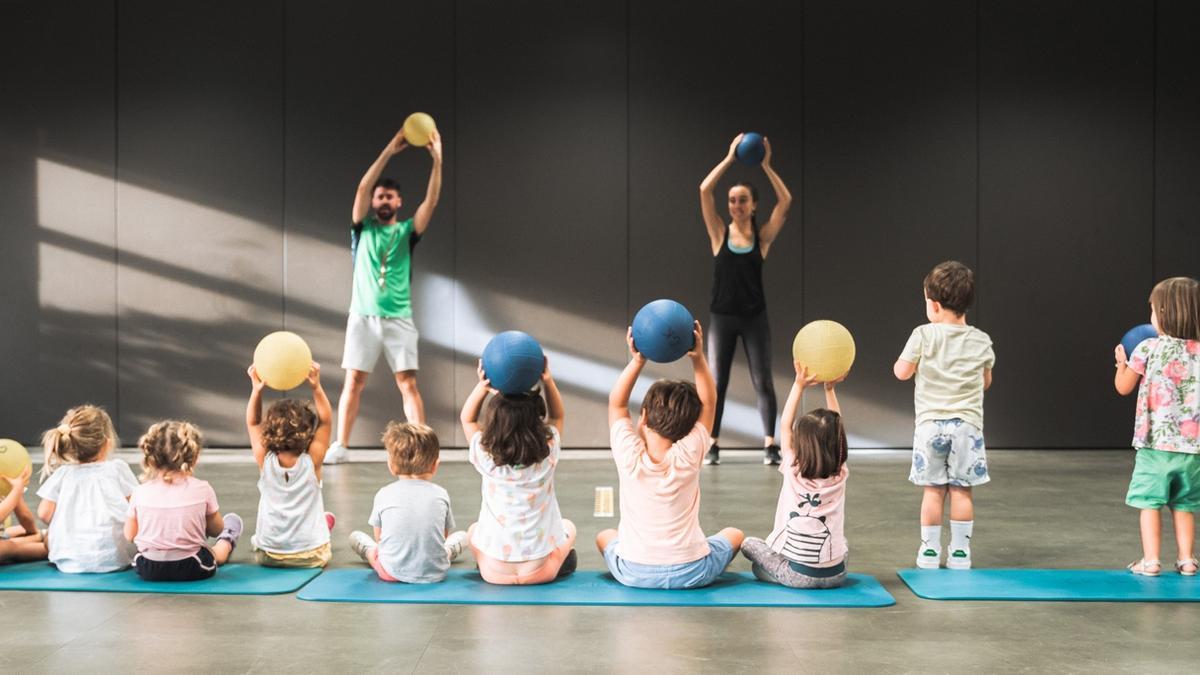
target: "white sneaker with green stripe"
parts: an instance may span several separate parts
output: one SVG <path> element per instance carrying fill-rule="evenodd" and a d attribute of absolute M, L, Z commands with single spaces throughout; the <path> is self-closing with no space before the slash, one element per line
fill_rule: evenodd
<path fill-rule="evenodd" d="M 967 549 L 955 549 L 951 550 L 947 557 L 946 563 L 947 569 L 966 570 L 971 568 L 971 556 L 969 548 Z"/>
<path fill-rule="evenodd" d="M 929 546 L 926 542 L 922 542 L 921 546 L 919 547 L 916 559 L 916 564 L 918 568 L 925 569 L 938 569 L 940 566 L 941 552 L 940 547 Z"/>

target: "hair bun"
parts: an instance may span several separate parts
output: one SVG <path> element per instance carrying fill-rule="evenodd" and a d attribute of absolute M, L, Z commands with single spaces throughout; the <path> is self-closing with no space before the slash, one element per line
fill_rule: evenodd
<path fill-rule="evenodd" d="M 55 429 L 60 435 L 65 436 L 69 435 L 71 430 L 70 425 L 66 423 L 62 423 Z"/>

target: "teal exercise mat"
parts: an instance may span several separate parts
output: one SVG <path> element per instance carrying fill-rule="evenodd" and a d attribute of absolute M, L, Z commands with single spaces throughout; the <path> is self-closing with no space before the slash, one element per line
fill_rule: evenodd
<path fill-rule="evenodd" d="M 1166 570 L 1158 577 L 1136 576 L 1125 570 L 1006 569 L 936 570 L 904 569 L 898 571 L 898 575 L 917 597 L 935 600 L 981 600 L 1147 602 L 1200 602 L 1200 577 L 1186 577 Z"/>
<path fill-rule="evenodd" d="M 707 606 L 800 607 L 887 607 L 896 601 L 872 576 L 849 574 L 846 584 L 838 589 L 816 590 L 798 590 L 759 581 L 747 573 L 725 573 L 712 586 L 691 590 L 658 590 L 631 588 L 621 585 L 605 572 L 593 570 L 581 571 L 549 584 L 524 586 L 500 586 L 485 583 L 476 570 L 451 570 L 445 582 L 426 584 L 410 584 L 381 581 L 370 568 L 328 570 L 298 594 L 300 600 L 339 602 L 437 604 L 537 605 Z"/>
<path fill-rule="evenodd" d="M 69 574 L 61 572 L 45 561 L 0 566 L 0 590 L 31 591 L 68 591 L 137 593 L 231 595 L 271 595 L 295 592 L 321 573 L 320 569 L 291 569 L 269 568 L 251 564 L 231 564 L 220 567 L 214 577 L 205 580 L 181 582 L 154 582 L 141 580 L 134 570 L 97 574 Z"/>

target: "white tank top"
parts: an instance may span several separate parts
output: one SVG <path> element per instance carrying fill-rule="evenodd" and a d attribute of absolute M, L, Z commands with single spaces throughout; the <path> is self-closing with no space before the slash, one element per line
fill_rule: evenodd
<path fill-rule="evenodd" d="M 255 547 L 273 553 L 293 553 L 311 550 L 330 542 L 330 535 L 325 519 L 321 485 L 317 479 L 311 457 L 307 453 L 301 454 L 293 467 L 281 467 L 276 453 L 267 452 L 258 483 L 260 498 L 255 536 L 251 539 Z"/>

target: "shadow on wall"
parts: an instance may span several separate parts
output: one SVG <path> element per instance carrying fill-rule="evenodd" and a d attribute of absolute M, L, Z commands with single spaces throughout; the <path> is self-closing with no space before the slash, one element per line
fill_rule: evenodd
<path fill-rule="evenodd" d="M 185 417 L 203 426 L 212 445 L 245 445 L 242 417 L 248 388 L 243 374 L 259 337 L 286 324 L 299 327 L 324 367 L 324 384 L 335 406 L 344 376 L 339 366 L 346 313 L 341 300 L 333 307 L 284 291 L 277 269 L 262 269 L 263 251 L 283 250 L 282 232 L 239 216 L 121 183 L 120 190 L 139 205 L 120 221 L 130 229 L 112 236 L 55 209 L 60 202 L 39 198 L 40 366 L 45 378 L 36 428 L 47 428 L 70 406 L 93 396 L 81 397 L 73 382 L 113 382 L 110 407 L 128 444 L 152 422 L 165 417 Z M 547 347 L 573 416 L 572 427 L 591 431 L 579 437 L 606 439 L 604 413 L 608 390 L 625 361 L 623 328 L 586 315 L 587 300 L 540 286 L 513 282 L 481 289 L 440 274 L 420 272 L 419 263 L 415 283 L 420 324 L 426 328 L 429 315 L 448 311 L 433 299 L 455 297 L 453 331 L 423 331 L 422 369 L 456 373 L 450 382 L 425 382 L 422 390 L 457 390 L 454 395 L 426 396 L 427 415 L 447 443 L 456 434 L 458 406 L 473 382 L 473 365 L 485 342 L 497 331 L 520 326 L 535 334 Z M 385 421 L 402 417 L 400 397 L 381 368 L 371 379 L 377 392 L 364 397 L 356 439 L 376 439 Z M 38 160 L 39 195 L 52 191 L 113 190 L 113 179 L 47 160 Z M 726 438 L 754 442 L 760 427 L 752 396 L 739 396 L 738 379 L 746 380 L 744 366 L 735 363 L 734 384 L 726 411 Z M 869 428 L 907 428 L 912 418 L 853 395 L 842 396 L 859 420 L 874 420 Z M 178 237 L 135 236 L 169 220 L 171 213 L 187 217 L 189 227 L 205 229 L 185 250 Z M 287 232 L 288 241 L 304 246 L 315 259 L 348 260 L 344 244 Z M 657 376 L 688 377 L 686 364 L 650 367 L 635 390 L 634 405 Z M 776 391 L 781 405 L 791 381 L 790 363 L 775 362 Z M 887 447 L 887 442 L 855 435 L 851 442 L 858 447 Z M 536 299 L 522 296 L 522 289 L 538 292 Z M 119 325 L 106 310 L 112 307 L 119 313 Z M 78 299 L 89 292 L 95 296 L 85 303 Z"/>

